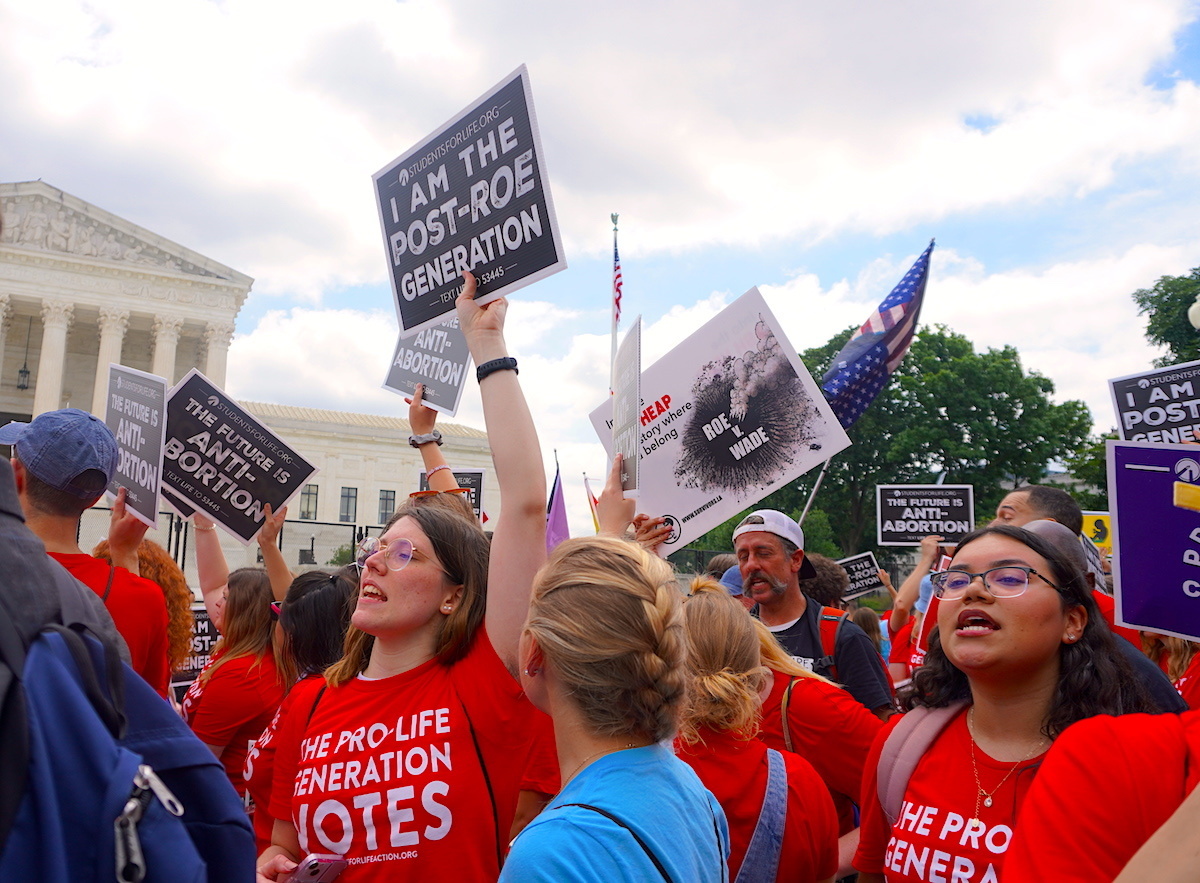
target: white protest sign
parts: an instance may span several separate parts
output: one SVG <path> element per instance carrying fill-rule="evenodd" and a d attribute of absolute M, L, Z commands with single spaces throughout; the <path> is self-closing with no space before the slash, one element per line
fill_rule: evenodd
<path fill-rule="evenodd" d="M 453 308 L 466 269 L 474 273 L 478 282 L 477 298 L 482 304 L 566 268 L 549 186 L 526 67 L 522 66 L 493 89 L 373 176 L 398 318 L 403 335 L 439 323 Z"/>
<path fill-rule="evenodd" d="M 749 291 L 642 373 L 639 511 L 664 518 L 672 530 L 662 549 L 667 555 L 849 446 L 850 441 L 756 288 Z M 590 414 L 596 432 L 611 454 L 611 404 L 609 400 Z"/>
<path fill-rule="evenodd" d="M 887 593 L 886 586 L 878 575 L 880 570 L 878 563 L 873 553 L 869 551 L 835 561 L 846 571 L 850 581 L 849 585 L 843 595 L 843 600 L 852 600 L 868 594 L 879 592 Z"/>
<path fill-rule="evenodd" d="M 126 488 L 126 509 L 150 527 L 156 529 L 159 504 L 159 482 L 162 470 L 166 422 L 167 383 L 164 378 L 117 364 L 110 364 L 105 422 L 117 439 L 119 454 L 117 470 L 109 484 L 107 494 L 114 498 L 121 487 Z"/>
<path fill-rule="evenodd" d="M 194 368 L 171 391 L 167 404 L 167 438 L 164 448 L 163 485 L 169 501 L 182 513 L 188 506 L 211 518 L 247 545 L 262 527 L 266 503 L 279 512 L 317 470 L 274 433 Z M 180 507 L 172 498 L 179 498 L 184 505 Z"/>
<path fill-rule="evenodd" d="M 641 406 L 641 318 L 639 314 L 618 349 L 614 366 L 612 446 L 615 452 L 622 454 L 622 488 L 626 499 L 638 497 L 640 449 L 639 445 Z"/>
<path fill-rule="evenodd" d="M 458 318 L 454 316 L 438 325 L 399 338 L 388 373 L 382 387 L 403 396 L 412 397 L 418 384 L 423 384 L 422 404 L 452 417 L 456 414 L 467 379 L 471 359 L 464 335 L 459 327 Z"/>

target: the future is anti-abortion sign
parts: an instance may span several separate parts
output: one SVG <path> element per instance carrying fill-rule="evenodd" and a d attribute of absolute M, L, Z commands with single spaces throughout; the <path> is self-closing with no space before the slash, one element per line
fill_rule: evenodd
<path fill-rule="evenodd" d="M 483 304 L 566 267 L 541 148 L 527 70 L 522 66 L 493 89 L 373 177 L 401 333 L 405 335 L 440 321 L 454 306 L 464 271 L 472 271 L 478 282 L 476 299 Z"/>

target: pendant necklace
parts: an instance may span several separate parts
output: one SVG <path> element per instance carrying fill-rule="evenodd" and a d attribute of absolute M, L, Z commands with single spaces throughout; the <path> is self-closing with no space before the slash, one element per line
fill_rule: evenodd
<path fill-rule="evenodd" d="M 972 821 L 979 821 L 980 811 L 980 806 L 990 808 L 993 804 L 993 797 L 1017 768 L 1037 754 L 1046 741 L 1043 736 L 1026 755 L 1012 765 L 1004 775 L 999 783 L 989 792 L 982 788 L 975 753 L 975 742 L 973 734 L 973 716 L 974 706 L 968 712 L 967 720 L 971 761 L 977 792 L 973 817 Z"/>

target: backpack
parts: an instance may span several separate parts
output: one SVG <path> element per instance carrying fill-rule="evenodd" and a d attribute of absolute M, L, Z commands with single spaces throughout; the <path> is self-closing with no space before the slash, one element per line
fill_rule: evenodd
<path fill-rule="evenodd" d="M 888 736 L 881 751 L 877 774 L 877 793 L 880 804 L 890 825 L 894 825 L 900 813 L 907 784 L 914 770 L 926 751 L 954 717 L 968 705 L 965 700 L 947 706 L 934 708 L 918 706 L 904 714 Z"/>
<path fill-rule="evenodd" d="M 838 608 L 828 607 L 822 607 L 819 616 L 819 626 L 821 646 L 824 656 L 813 663 L 814 672 L 817 668 L 827 668 L 828 672 L 827 678 L 837 683 L 837 671 L 835 661 L 835 648 L 843 627 L 848 618 L 846 611 Z"/>
<path fill-rule="evenodd" d="M 255 845 L 249 821 L 220 763 L 162 698 L 119 657 L 119 646 L 71 592 L 86 591 L 49 557 L 7 504 L 12 475 L 0 469 L 0 662 L 0 880 L 76 883 L 182 881 L 186 883 L 252 883 L 255 875 Z"/>

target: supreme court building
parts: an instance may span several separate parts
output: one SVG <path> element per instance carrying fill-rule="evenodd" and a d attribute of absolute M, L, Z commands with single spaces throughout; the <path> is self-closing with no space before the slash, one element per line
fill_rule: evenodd
<path fill-rule="evenodd" d="M 0 425 L 63 407 L 78 407 L 104 417 L 109 363 L 118 363 L 164 377 L 171 386 L 195 366 L 219 387 L 227 388 L 227 358 L 237 316 L 253 284 L 252 278 L 40 181 L 0 185 Z M 313 529 L 300 525 L 309 563 L 326 563 L 316 544 L 320 522 L 351 527 L 378 525 L 389 504 L 393 508 L 415 487 L 421 466 L 419 452 L 406 443 L 410 431 L 406 419 L 245 402 L 241 404 L 320 469 L 291 506 L 288 519 L 314 522 Z M 493 518 L 500 507 L 485 434 L 468 426 L 440 425 L 451 466 L 486 468 L 484 507 Z M 230 566 L 247 563 L 227 548 Z M 89 550 L 97 538 L 81 537 L 81 546 Z M 335 531 L 329 545 L 341 545 L 342 533 Z M 402 398 L 397 397 L 397 410 L 407 412 Z"/>

